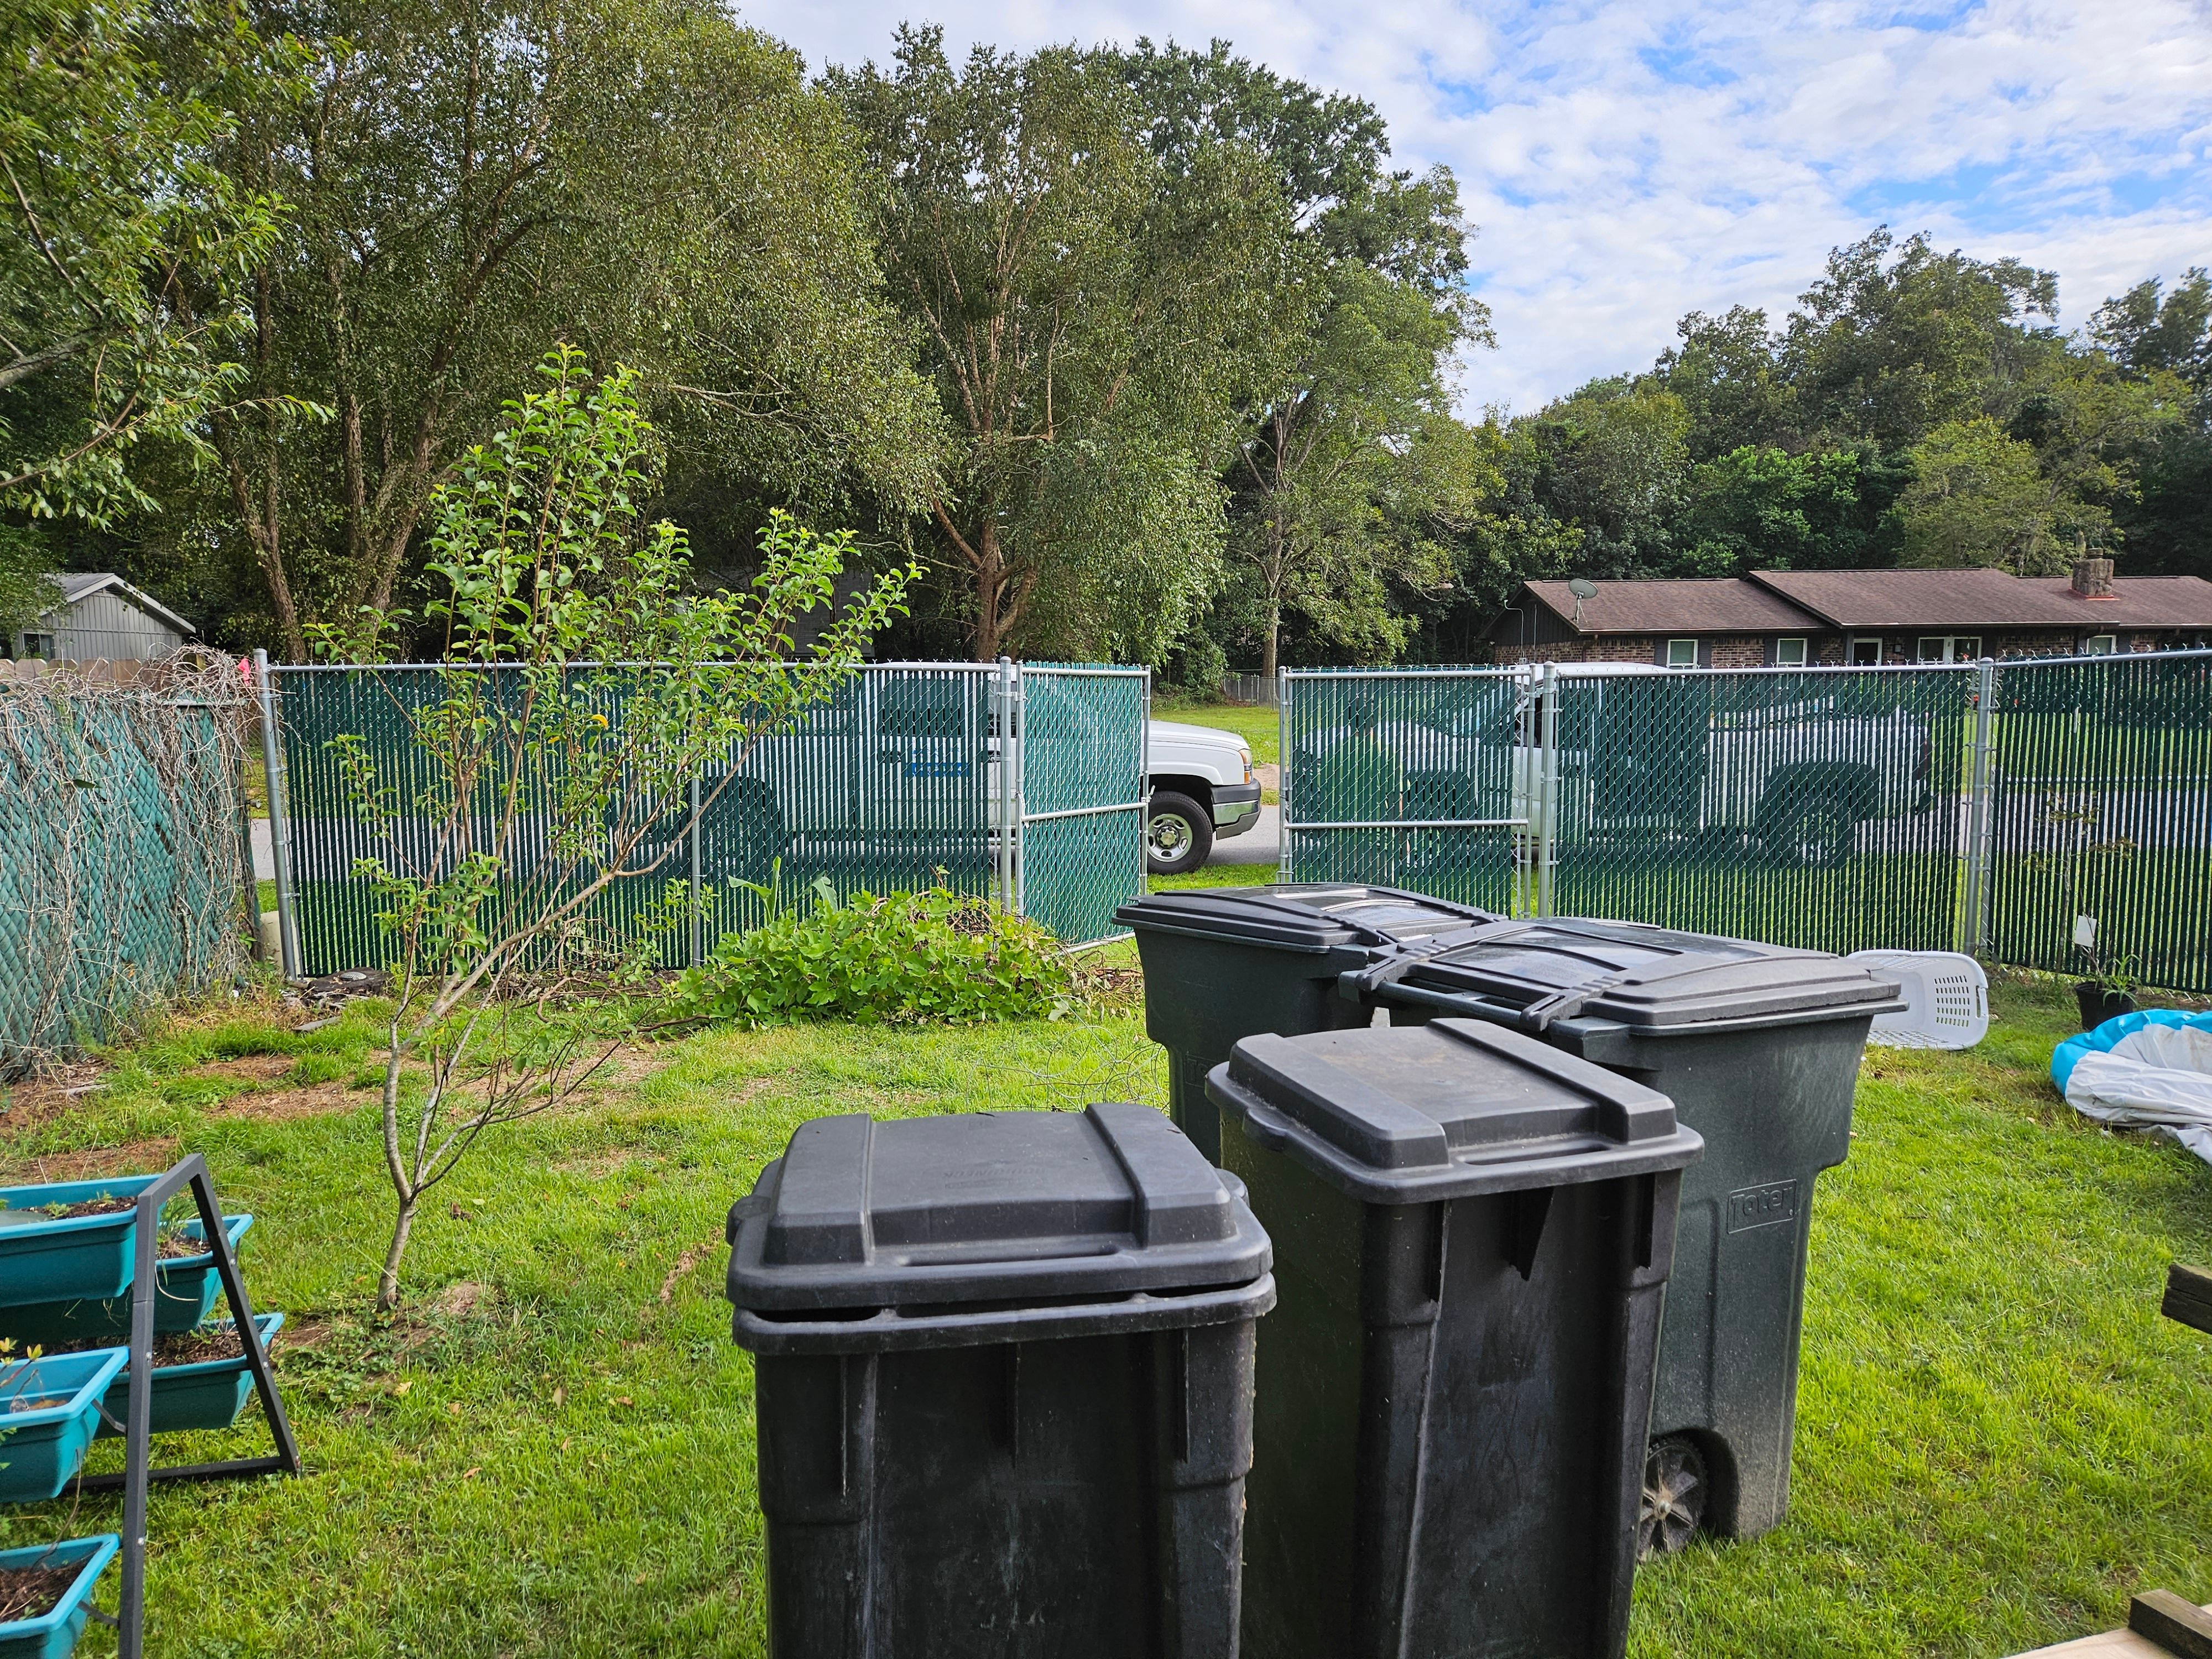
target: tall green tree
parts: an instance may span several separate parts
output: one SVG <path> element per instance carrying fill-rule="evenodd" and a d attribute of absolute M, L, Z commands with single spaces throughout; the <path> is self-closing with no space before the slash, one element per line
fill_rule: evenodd
<path fill-rule="evenodd" d="M 156 505 L 127 465 L 135 447 L 167 441 L 204 453 L 204 422 L 239 397 L 245 375 L 234 349 L 246 323 L 234 277 L 276 245 L 283 208 L 268 194 L 240 186 L 210 164 L 210 151 L 234 129 L 236 100 L 281 75 L 284 66 L 243 27 L 223 28 L 131 0 L 17 0 L 0 12 L 0 508 L 19 517 L 0 538 L 0 624 L 21 625 L 51 597 L 35 578 L 45 549 L 20 520 L 69 516 L 97 526 Z M 165 79 L 153 52 L 156 25 L 204 36 L 198 76 Z"/>
<path fill-rule="evenodd" d="M 1316 647 L 1367 657 L 1393 655 L 1417 620 L 1401 601 L 1449 577 L 1452 554 L 1442 530 L 1468 519 L 1497 478 L 1484 447 L 1453 417 L 1451 366 L 1462 347 L 1490 342 L 1487 312 L 1465 289 L 1467 230 L 1449 170 L 1389 171 L 1386 126 L 1364 100 L 1326 94 L 1236 57 L 1218 40 L 1205 53 L 1142 40 L 1121 59 L 1124 76 L 1142 103 L 1153 151 L 1179 172 L 1209 143 L 1241 143 L 1266 158 L 1299 226 L 1302 316 L 1295 346 L 1245 413 L 1246 431 L 1224 480 L 1231 491 L 1232 607 L 1248 613 L 1262 674 L 1275 672 L 1288 617 L 1296 617 Z"/>
<path fill-rule="evenodd" d="M 904 28 L 891 67 L 832 70 L 824 79 L 862 135 L 880 191 L 877 229 L 892 297 L 919 328 L 923 357 L 953 434 L 951 459 L 928 514 L 939 561 L 964 586 L 969 646 L 979 660 L 1011 647 L 1158 659 L 1215 582 L 1224 528 L 1218 474 L 1233 447 L 1235 414 L 1273 374 L 1285 312 L 1298 306 L 1294 235 L 1282 193 L 1249 145 L 1201 136 L 1172 167 L 1148 145 L 1142 116 L 1112 54 L 1059 47 L 1023 55 L 977 47 L 956 70 L 936 29 Z"/>
<path fill-rule="evenodd" d="M 247 415 L 214 423 L 231 508 L 265 580 L 278 640 L 297 656 L 310 614 L 391 610 L 419 562 L 415 533 L 432 493 L 556 340 L 571 340 L 601 364 L 631 363 L 678 442 L 702 446 L 775 497 L 815 502 L 854 488 L 911 508 L 933 477 L 935 425 L 896 319 L 881 304 L 847 131 L 830 102 L 805 87 L 795 57 L 703 0 L 531 0 L 494 12 L 465 0 L 331 0 L 297 12 L 270 0 L 264 27 L 294 27 L 309 58 L 304 93 L 258 106 L 222 154 L 240 188 L 281 193 L 296 204 L 296 232 L 253 270 L 250 365 L 256 391 L 313 398 L 337 411 L 327 432 Z"/>

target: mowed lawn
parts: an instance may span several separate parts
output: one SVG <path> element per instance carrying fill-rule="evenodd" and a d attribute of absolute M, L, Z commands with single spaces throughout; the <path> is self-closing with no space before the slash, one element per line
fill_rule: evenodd
<path fill-rule="evenodd" d="M 380 1324 L 368 1303 L 388 1215 L 373 1099 L 369 1013 L 302 1036 L 270 1009 L 247 1006 L 185 1020 L 111 1058 L 95 1092 L 18 1088 L 0 1115 L 0 1146 L 16 1179 L 159 1167 L 184 1148 L 208 1155 L 228 1207 L 256 1213 L 244 1258 L 259 1304 L 290 1314 L 280 1370 L 310 1469 L 305 1479 L 155 1490 L 149 1650 L 199 1656 L 763 1655 L 763 1565 L 748 1359 L 731 1346 L 720 1287 L 723 1214 L 803 1118 L 842 1110 L 894 1115 L 1161 1098 L 1161 1066 L 1135 1015 L 1111 1012 L 1086 1022 L 907 1033 L 840 1026 L 702 1035 L 629 1057 L 586 1106 L 488 1141 L 418 1226 L 404 1316 Z M 1694 1550 L 1642 1575 L 1632 1647 L 1638 1656 L 2001 1655 L 2122 1622 L 2130 1591 L 2153 1583 L 2212 1601 L 2212 1343 L 2156 1316 L 2157 1290 L 2169 1259 L 2212 1260 L 2212 1170 L 2177 1152 L 2085 1127 L 2051 1093 L 2043 1068 L 2066 1023 L 2060 991 L 2001 987 L 1999 1027 L 1971 1056 L 1875 1056 L 1864 1073 L 1852 1162 L 1823 1180 L 1816 1207 L 1793 1517 L 1765 1540 Z M 0 1544 L 114 1527 L 113 1498 L 0 1512 Z M 156 1444 L 176 1462 L 260 1448 L 256 1429 Z"/>

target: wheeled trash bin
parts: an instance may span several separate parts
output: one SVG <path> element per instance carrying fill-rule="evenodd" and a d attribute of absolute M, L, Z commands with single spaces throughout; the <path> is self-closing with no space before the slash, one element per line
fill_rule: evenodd
<path fill-rule="evenodd" d="M 1249 1659 L 1619 1659 L 1626 1646 L 1651 1386 L 1682 1173 L 1701 1148 L 1662 1095 L 1523 1036 L 1474 1021 L 1442 1020 L 1428 1026 L 1248 1037 L 1207 1082 L 1221 1115 L 1224 1156 L 1276 1242 L 1279 1304 L 1259 1334 L 1255 1465 L 1249 1485 L 1243 1650 Z"/>
<path fill-rule="evenodd" d="M 735 1340 L 756 1354 L 758 1487 L 767 1526 L 769 1651 L 781 1659 L 1122 1659 L 1137 1653 L 1232 1659 L 1237 1652 L 1244 1478 L 1250 1464 L 1255 1321 L 1273 1304 L 1269 1244 L 1235 1179 L 1213 1169 L 1163 1115 L 1138 1104 L 1098 1104 L 1080 1114 L 1012 1111 L 875 1122 L 859 1114 L 808 1121 L 730 1214 Z"/>
<path fill-rule="evenodd" d="M 1119 908 L 1114 919 L 1133 932 L 1145 973 L 1147 1034 L 1170 1053 L 1169 1113 L 1203 1152 L 1218 1159 L 1215 1109 L 1206 1097 L 1206 1077 L 1242 1037 L 1257 1033 L 1296 1034 L 1368 1022 L 1372 1014 L 1339 996 L 1340 975 L 1401 948 L 1424 949 L 1500 920 L 1492 913 L 1392 888 L 1352 884 L 1310 884 L 1261 888 L 1171 890 L 1146 896 Z"/>
<path fill-rule="evenodd" d="M 1322 938 L 1345 887 L 1316 884 L 1158 893 L 1118 913 L 1136 932 L 1146 972 L 1148 1030 L 1170 1050 L 1170 1079 L 1218 1061 L 1243 1035 L 1365 1027 L 1384 1009 L 1394 1023 L 1459 1014 L 1516 1029 L 1666 1093 L 1708 1150 L 1685 1177 L 1676 1265 L 1667 1297 L 1644 1531 L 1647 1548 L 1676 1547 L 1700 1528 L 1720 1535 L 1753 1536 L 1779 1523 L 1787 1511 L 1809 1211 L 1816 1176 L 1846 1157 L 1856 1070 L 1873 1018 L 1899 1007 L 1894 983 L 1842 957 L 1630 923 L 1569 918 L 1506 921 L 1468 912 L 1455 927 L 1374 927 Z M 1295 974 L 1303 961 L 1316 975 L 1338 964 L 1336 1000 Z M 1182 1120 L 1202 1146 L 1212 1127 L 1200 1102 Z M 1442 903 L 1394 892 L 1392 902 L 1409 907 Z M 1291 923 L 1312 916 L 1314 933 L 1300 939 Z M 1296 996 L 1268 989 L 1296 982 Z"/>

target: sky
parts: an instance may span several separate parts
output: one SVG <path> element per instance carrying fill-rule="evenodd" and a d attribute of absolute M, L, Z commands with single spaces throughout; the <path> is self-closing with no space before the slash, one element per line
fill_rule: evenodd
<path fill-rule="evenodd" d="M 1820 270 L 1828 251 L 1885 223 L 1985 259 L 2014 255 L 2060 276 L 2060 325 L 2078 328 L 2100 301 L 2142 280 L 2212 264 L 2212 0 L 1989 0 L 1989 3 L 1852 4 L 1838 0 L 1607 0 L 1540 4 L 1415 0 L 740 0 L 743 18 L 798 47 L 810 65 L 887 59 L 898 21 L 939 22 L 956 56 L 979 40 L 1009 47 L 1151 39 L 1200 47 L 1216 37 L 1281 73 L 1369 100 L 1388 119 L 1398 166 L 1451 167 L 1473 226 L 1471 286 L 1492 310 L 1497 347 L 1466 354 L 1459 386 L 1462 411 L 1531 410 L 1595 375 L 1648 368 L 1686 312 L 1761 305 L 1777 322 Z"/>

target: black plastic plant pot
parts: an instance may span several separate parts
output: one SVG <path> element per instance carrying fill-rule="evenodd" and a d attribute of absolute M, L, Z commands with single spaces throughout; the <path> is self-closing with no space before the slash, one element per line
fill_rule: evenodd
<path fill-rule="evenodd" d="M 2137 1004 L 2130 993 L 2109 989 L 2100 981 L 2084 981 L 2075 986 L 2078 1011 L 2083 1031 L 2093 1031 L 2107 1021 L 2136 1012 Z"/>
<path fill-rule="evenodd" d="M 75 1650 L 92 1613 L 92 1595 L 97 1581 L 121 1547 L 117 1534 L 105 1534 L 56 1543 L 0 1551 L 0 1570 L 19 1571 L 38 1568 L 75 1568 L 75 1576 L 55 1605 L 40 1616 L 0 1622 L 0 1659 L 64 1659 Z"/>
<path fill-rule="evenodd" d="M 253 1380 L 247 1357 L 242 1353 L 234 1358 L 155 1366 L 152 1375 L 150 1419 L 153 1433 L 221 1430 L 232 1425 L 253 1395 Z M 123 1432 L 115 1425 L 127 1424 L 131 1382 L 126 1367 L 109 1387 L 97 1438 L 113 1437 Z M 256 1316 L 254 1323 L 264 1352 L 284 1322 L 285 1314 L 276 1311 Z M 222 1321 L 209 1328 L 227 1331 L 234 1329 L 234 1322 Z"/>
<path fill-rule="evenodd" d="M 1206 1077 L 1243 1036 L 1262 1032 L 1294 1034 L 1366 1023 L 1370 1016 L 1336 994 L 1340 974 L 1369 963 L 1379 951 L 1430 946 L 1498 921 L 1493 914 L 1396 889 L 1352 884 L 1308 884 L 1255 888 L 1179 890 L 1150 895 L 1119 908 L 1114 919 L 1134 933 L 1146 978 L 1147 1034 L 1169 1052 L 1170 1114 L 1210 1158 L 1219 1159 L 1216 1112 L 1206 1093 Z"/>
<path fill-rule="evenodd" d="M 123 1294 L 108 1297 L 52 1300 L 0 1309 L 0 1328 L 23 1342 L 56 1343 L 104 1337 L 128 1339 L 131 1306 L 127 1278 Z M 159 1261 L 156 1270 L 155 1329 L 158 1334 L 174 1334 L 193 1329 L 213 1312 L 222 1292 L 213 1252 Z M 225 1234 L 234 1254 L 254 1220 L 251 1214 L 225 1216 Z M 204 1225 L 196 1218 L 178 1225 L 175 1234 L 193 1241 L 204 1240 Z M 131 1240 L 128 1215 L 122 1241 L 127 1254 Z M 0 1274 L 6 1273 L 6 1260 L 0 1257 Z"/>
<path fill-rule="evenodd" d="M 1515 1034 L 1468 1021 L 1246 1040 L 1208 1080 L 1222 1119 L 1224 1156 L 1277 1244 L 1280 1304 L 1258 1332 L 1254 1468 L 1249 1482 L 1243 1652 L 1270 1659 L 1401 1659 L 1408 1655 L 1494 1656 L 1496 1659 L 1619 1659 L 1626 1647 L 1652 1385 L 1682 1170 L 1702 1150 L 1663 1096 Z"/>
<path fill-rule="evenodd" d="M 984 1654 L 1105 1659 L 1142 1654 L 1235 1659 L 1245 1475 L 1250 1465 L 1254 1323 L 1273 1303 L 1269 1245 L 1235 1180 L 1214 1170 L 1164 1116 L 1139 1104 L 1109 1104 L 1072 1114 L 1020 1111 L 874 1122 L 858 1115 L 809 1121 L 730 1215 L 735 1340 L 755 1353 L 760 1501 L 767 1521 L 769 1651 L 785 1659 L 964 1659 Z"/>

